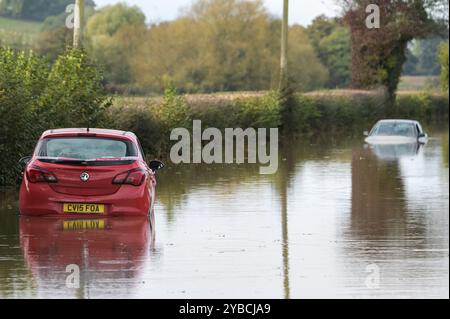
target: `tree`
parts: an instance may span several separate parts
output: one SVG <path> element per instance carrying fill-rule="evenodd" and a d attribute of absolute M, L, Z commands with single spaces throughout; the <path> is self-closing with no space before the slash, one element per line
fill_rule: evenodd
<path fill-rule="evenodd" d="M 145 16 L 141 10 L 137 7 L 119 3 L 119 4 L 105 7 L 92 16 L 88 21 L 86 28 L 86 36 L 87 48 L 92 54 L 103 66 L 105 70 L 105 77 L 110 84 L 123 84 L 132 82 L 131 74 L 130 70 L 131 58 L 134 54 L 135 49 L 146 29 L 145 20 Z"/>
<path fill-rule="evenodd" d="M 13 17 L 11 18 L 42 21 L 51 16 L 55 16 L 63 13 L 68 5 L 73 4 L 74 0 L 2 0 L 0 3 L 0 16 Z M 91 0 L 86 0 L 86 6 L 94 7 L 95 3 Z"/>
<path fill-rule="evenodd" d="M 23 156 L 30 155 L 36 140 L 43 131 L 52 128 L 76 126 L 77 127 L 89 125 L 100 127 L 108 126 L 108 116 L 106 110 L 110 105 L 110 100 L 106 95 L 102 85 L 103 77 L 96 67 L 84 52 L 76 50 L 69 51 L 65 54 L 60 56 L 52 66 L 43 58 L 37 56 L 33 53 L 0 48 L 0 153 L 5 155 L 0 161 L 0 185 L 14 183 L 18 172 L 15 169 L 18 159 Z"/>
<path fill-rule="evenodd" d="M 34 46 L 34 50 L 40 55 L 46 57 L 49 61 L 54 62 L 60 55 L 65 53 L 67 49 L 72 46 L 73 42 L 73 31 L 64 26 L 56 27 L 40 33 Z"/>
<path fill-rule="evenodd" d="M 351 64 L 351 41 L 349 28 L 343 25 L 341 21 L 335 18 L 329 18 L 325 16 L 318 16 L 307 29 L 307 33 L 318 57 L 329 73 L 329 79 L 327 83 L 327 88 L 346 87 L 350 86 L 351 76 L 350 68 Z"/>
<path fill-rule="evenodd" d="M 382 85 L 386 90 L 390 105 L 393 102 L 406 57 L 408 43 L 415 38 L 422 38 L 437 33 L 443 29 L 439 26 L 444 25 L 446 31 L 448 25 L 445 10 L 441 11 L 442 7 L 448 7 L 448 0 L 340 0 L 346 12 L 345 18 L 351 29 L 352 45 L 352 85 L 356 88 L 369 88 Z M 366 24 L 367 17 L 366 8 L 371 4 L 375 4 L 380 8 L 381 28 L 369 28 Z"/>
<path fill-rule="evenodd" d="M 73 47 L 74 36 L 73 31 L 66 26 L 67 15 L 65 12 L 57 16 L 48 17 L 42 24 L 41 31 L 34 42 L 33 48 L 39 55 L 43 55 L 52 62 L 56 60 L 58 56 L 65 53 L 68 49 Z M 84 29 L 86 24 L 86 20 L 95 13 L 94 7 L 87 6 L 85 10 L 83 22 Z"/>
<path fill-rule="evenodd" d="M 431 75 L 436 76 L 440 74 L 439 55 L 439 50 L 443 40 L 441 37 L 430 37 L 416 41 L 412 49 L 414 53 L 417 58 L 416 73 L 418 75 L 429 76 Z"/>
<path fill-rule="evenodd" d="M 164 80 L 168 78 L 181 92 L 209 92 L 242 90 L 247 91 L 278 89 L 280 72 L 280 44 L 281 20 L 273 18 L 266 10 L 262 1 L 236 0 L 199 0 L 186 10 L 183 15 L 174 21 L 153 25 L 145 32 L 140 41 L 137 52 L 133 58 L 133 76 L 145 89 L 160 93 L 164 90 Z M 288 58 L 290 67 L 298 72 L 290 72 L 289 79 L 295 81 L 293 89 L 308 89 L 323 85 L 324 70 L 314 53 L 309 40 L 303 29 L 299 28 L 297 32 L 298 43 L 291 42 Z M 309 72 L 319 69 L 323 72 Z"/>
<path fill-rule="evenodd" d="M 321 64 L 312 45 L 310 44 L 307 32 L 304 27 L 297 25 L 290 27 L 289 36 L 290 41 L 288 54 L 289 70 L 289 86 L 296 91 L 309 91 L 323 87 L 329 78 L 329 74 L 325 66 Z"/>

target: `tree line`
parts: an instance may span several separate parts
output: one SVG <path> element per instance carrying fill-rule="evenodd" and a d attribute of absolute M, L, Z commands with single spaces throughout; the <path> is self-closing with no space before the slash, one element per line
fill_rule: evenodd
<path fill-rule="evenodd" d="M 2 0 L 0 3 L 0 16 L 29 20 L 44 21 L 47 17 L 59 15 L 64 12 L 67 6 L 75 2 L 72 0 Z M 91 0 L 87 0 L 85 4 L 92 7 L 96 4 Z"/>
<path fill-rule="evenodd" d="M 252 91 L 275 89 L 279 82 L 279 63 L 281 20 L 268 13 L 261 0 L 197 0 L 174 21 L 147 25 L 144 13 L 137 7 L 121 3 L 94 10 L 92 1 L 88 1 L 85 46 L 88 53 L 96 59 L 105 71 L 105 83 L 111 92 L 130 94 L 161 94 L 169 81 L 182 92 Z M 448 7 L 448 0 L 424 0 L 404 1 L 382 0 L 335 0 L 342 6 L 345 16 L 338 18 L 317 17 L 309 27 L 294 25 L 289 27 L 289 82 L 295 91 L 307 91 L 322 88 L 371 88 L 383 85 L 391 95 L 396 91 L 400 75 L 438 75 L 441 71 L 439 52 L 442 42 L 448 42 L 448 24 L 442 16 L 443 8 Z M 53 61 L 72 43 L 72 31 L 64 26 L 66 17 L 62 8 L 72 0 L 47 1 L 7 0 L 0 3 L 0 14 L 42 20 L 44 14 L 56 14 L 44 20 L 43 29 L 33 49 Z M 367 15 L 365 8 L 368 3 L 378 4 L 382 11 L 382 27 L 378 30 L 367 30 L 364 21 Z M 30 17 L 27 13 L 32 8 L 37 8 L 35 17 Z"/>

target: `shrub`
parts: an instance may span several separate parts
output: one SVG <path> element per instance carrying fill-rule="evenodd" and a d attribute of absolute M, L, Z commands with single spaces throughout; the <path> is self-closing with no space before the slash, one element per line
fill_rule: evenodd
<path fill-rule="evenodd" d="M 168 130 L 181 127 L 190 127 L 190 111 L 188 107 L 185 99 L 181 96 L 177 95 L 176 90 L 171 84 L 165 90 L 163 100 L 161 104 L 156 108 L 156 114 L 164 128 Z"/>
<path fill-rule="evenodd" d="M 279 96 L 275 91 L 262 97 L 257 97 L 241 98 L 236 101 L 236 106 L 237 112 L 236 114 L 237 118 L 235 123 L 239 123 L 242 128 L 275 128 L 281 126 L 281 101 Z M 236 127 L 236 124 L 235 124 L 229 127 Z"/>
<path fill-rule="evenodd" d="M 168 137 L 163 137 L 161 124 L 156 117 L 154 113 L 147 107 L 120 107 L 111 112 L 111 117 L 115 119 L 115 127 L 121 130 L 134 132 L 139 138 L 141 145 L 145 152 L 148 158 L 160 158 L 163 148 L 163 139 Z"/>
<path fill-rule="evenodd" d="M 103 79 L 102 75 L 87 55 L 87 54 L 80 50 L 71 50 L 57 59 L 50 72 L 47 80 L 47 84 L 40 97 L 37 112 L 39 116 L 39 120 L 44 122 L 47 127 L 55 128 L 66 127 L 107 127 L 110 123 L 106 115 L 106 110 L 111 104 L 111 99 L 107 97 L 102 83 Z"/>
<path fill-rule="evenodd" d="M 410 118 L 424 121 L 425 122 L 435 122 L 448 121 L 449 102 L 448 95 L 435 95 L 424 92 L 424 93 L 404 95 L 397 96 L 396 108 L 397 110 L 396 117 Z"/>
<path fill-rule="evenodd" d="M 387 108 L 384 95 L 370 92 L 336 94 L 332 92 L 328 94 L 294 94 L 291 102 L 289 116 L 282 117 L 285 104 L 275 92 L 260 96 L 243 96 L 235 98 L 228 96 L 214 95 L 186 97 L 176 95 L 176 91 L 170 87 L 161 101 L 157 99 L 139 100 L 142 105 L 124 106 L 119 107 L 114 111 L 115 118 L 119 120 L 116 125 L 119 129 L 134 131 L 140 138 L 144 149 L 152 156 L 164 156 L 168 154 L 171 144 L 169 138 L 171 129 L 178 127 L 191 128 L 191 119 L 202 120 L 202 128 L 213 127 L 221 129 L 230 128 L 260 128 L 286 127 L 286 121 L 290 122 L 289 130 L 281 133 L 296 135 L 321 137 L 323 134 L 327 139 L 344 134 L 360 136 L 363 130 L 370 128 L 375 122 L 383 118 L 408 118 L 420 120 L 426 123 L 448 120 L 448 95 L 412 94 L 398 96 L 395 107 Z"/>
<path fill-rule="evenodd" d="M 23 52 L 17 53 L 10 49 L 0 49 L 0 152 L 1 156 L 0 163 L 0 184 L 12 183 L 17 175 L 17 170 L 16 163 L 19 158 L 29 154 L 39 133 L 39 126 L 36 125 L 34 110 L 34 105 L 39 94 L 45 86 L 47 76 L 49 71 L 48 66 L 45 61 L 37 57 L 31 53 L 27 54 Z"/>
<path fill-rule="evenodd" d="M 84 52 L 73 50 L 59 57 L 53 67 L 43 59 L 36 56 L 31 52 L 27 53 L 0 48 L 0 152 L 2 156 L 0 160 L 0 184 L 13 184 L 17 176 L 18 171 L 16 164 L 19 158 L 26 155 L 30 155 L 37 138 L 45 130 L 61 127 L 92 126 L 106 127 L 111 124 L 106 111 L 111 102 L 104 93 L 102 82 L 102 75 L 90 61 Z"/>

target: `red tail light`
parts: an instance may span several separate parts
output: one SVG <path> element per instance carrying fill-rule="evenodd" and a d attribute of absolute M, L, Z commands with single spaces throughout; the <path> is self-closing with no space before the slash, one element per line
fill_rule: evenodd
<path fill-rule="evenodd" d="M 44 183 L 42 182 L 51 183 L 57 183 L 58 181 L 57 177 L 52 173 L 41 168 L 35 165 L 33 165 L 28 168 L 27 169 L 26 173 L 28 181 L 32 183 Z"/>
<path fill-rule="evenodd" d="M 139 168 L 137 169 L 132 170 L 125 172 L 124 172 L 116 176 L 113 180 L 113 184 L 117 184 L 122 185 L 126 184 L 136 186 L 141 186 L 144 181 L 146 176 L 146 172 Z"/>

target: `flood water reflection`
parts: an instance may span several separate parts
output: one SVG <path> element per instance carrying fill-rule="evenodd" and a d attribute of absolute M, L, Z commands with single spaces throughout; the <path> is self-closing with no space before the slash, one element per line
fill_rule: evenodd
<path fill-rule="evenodd" d="M 16 191 L 0 192 L 0 298 L 292 298 L 334 297 L 351 298 L 392 297 L 411 298 L 449 298 L 449 211 L 448 128 L 432 133 L 428 145 L 367 147 L 360 140 L 311 144 L 298 142 L 283 146 L 278 174 L 271 176 L 258 175 L 258 166 L 208 166 L 168 167 L 159 176 L 155 229 L 147 219 L 103 219 L 92 221 L 18 217 Z M 78 265 L 80 270 L 80 286 L 76 288 L 66 286 L 67 265 Z"/>

